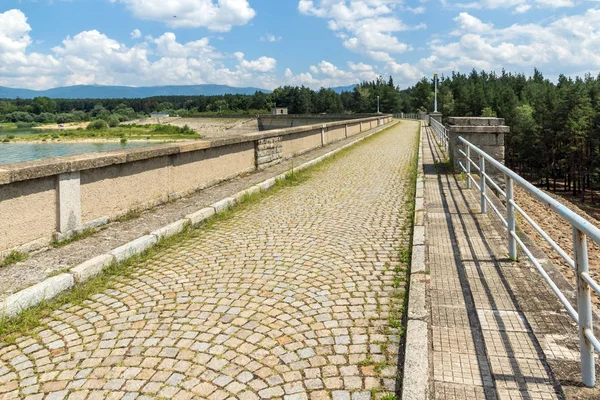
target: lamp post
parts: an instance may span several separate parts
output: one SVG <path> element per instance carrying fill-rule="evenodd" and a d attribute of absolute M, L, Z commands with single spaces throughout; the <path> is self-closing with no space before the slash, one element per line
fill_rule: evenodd
<path fill-rule="evenodd" d="M 438 112 L 437 105 L 437 98 L 438 84 L 437 86 L 438 77 L 437 73 L 435 74 L 434 75 L 434 81 L 435 93 L 434 108 L 434 112 L 436 113 Z"/>

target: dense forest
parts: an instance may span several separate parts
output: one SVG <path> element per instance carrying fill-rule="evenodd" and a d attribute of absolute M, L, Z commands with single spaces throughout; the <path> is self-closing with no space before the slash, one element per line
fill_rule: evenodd
<path fill-rule="evenodd" d="M 505 119 L 511 130 L 507 143 L 507 164 L 532 181 L 544 186 L 548 190 L 568 191 L 584 200 L 595 196 L 592 190 L 600 187 L 600 76 L 594 77 L 588 74 L 581 78 L 571 78 L 561 75 L 556 83 L 544 78 L 537 69 L 530 78 L 522 74 L 474 72 L 467 74 L 454 73 L 449 77 L 442 77 L 439 82 L 438 109 L 445 116 L 497 116 Z M 424 78 L 413 87 L 400 93 L 403 109 L 414 111 L 431 111 L 433 104 L 433 82 Z"/>

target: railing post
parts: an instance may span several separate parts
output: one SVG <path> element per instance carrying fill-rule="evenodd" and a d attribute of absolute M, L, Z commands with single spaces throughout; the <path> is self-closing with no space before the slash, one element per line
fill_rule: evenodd
<path fill-rule="evenodd" d="M 486 212 L 487 214 L 486 192 L 486 188 L 485 167 L 485 159 L 484 157 L 480 155 L 480 177 L 481 199 L 480 203 L 481 209 L 481 213 L 485 214 Z"/>
<path fill-rule="evenodd" d="M 518 257 L 517 252 L 517 243 L 512 233 L 516 234 L 515 208 L 511 202 L 515 200 L 514 199 L 513 180 L 509 177 L 505 175 L 506 193 L 506 207 L 507 213 L 508 235 L 508 246 L 509 256 L 511 260 L 517 260 Z"/>
<path fill-rule="evenodd" d="M 466 146 L 466 153 L 467 155 L 466 166 L 467 180 L 466 185 L 467 189 L 471 189 L 471 161 L 470 163 L 471 155 L 470 146 Z"/>
<path fill-rule="evenodd" d="M 577 280 L 577 301 L 579 321 L 579 335 L 580 343 L 581 363 L 582 383 L 589 387 L 595 387 L 595 374 L 594 349 L 591 342 L 585 337 L 585 330 L 593 331 L 591 300 L 591 292 L 589 286 L 582 277 L 581 273 L 589 273 L 587 242 L 585 234 L 575 227 L 573 227 L 574 263 L 575 261 Z"/>

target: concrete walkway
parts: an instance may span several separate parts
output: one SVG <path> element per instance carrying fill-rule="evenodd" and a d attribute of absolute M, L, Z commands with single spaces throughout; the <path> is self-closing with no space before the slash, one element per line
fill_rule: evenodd
<path fill-rule="evenodd" d="M 368 400 L 396 390 L 399 337 L 389 326 L 389 315 L 398 287 L 395 268 L 400 266 L 399 251 L 406 244 L 405 219 L 409 216 L 403 196 L 419 124 L 413 122 L 405 122 L 352 149 L 349 153 L 313 173 L 307 182 L 278 192 L 166 250 L 141 265 L 133 277 L 119 279 L 114 288 L 98 294 L 82 305 L 58 309 L 33 335 L 19 338 L 15 344 L 0 343 L 0 399 L 105 399 L 165 398 L 174 399 L 254 399 L 258 398 Z"/>
<path fill-rule="evenodd" d="M 565 398 L 600 399 L 600 389 L 580 388 L 578 337 L 575 325 L 536 270 L 527 261 L 513 262 L 507 257 L 506 234 L 491 210 L 487 216 L 479 213 L 479 197 L 476 189 L 466 190 L 464 181 L 457 180 L 454 175 L 445 173 L 444 156 L 428 128 L 423 136 L 426 216 L 427 257 L 430 270 L 430 363 L 432 371 L 430 390 L 434 399 L 560 399 Z"/>

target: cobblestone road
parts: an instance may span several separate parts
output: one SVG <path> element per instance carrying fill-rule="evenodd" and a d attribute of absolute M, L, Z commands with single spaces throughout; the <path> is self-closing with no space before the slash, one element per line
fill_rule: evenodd
<path fill-rule="evenodd" d="M 98 294 L 81 306 L 64 307 L 53 314 L 34 335 L 19 338 L 15 344 L 0 344 L 0 398 L 52 399 L 233 398 L 337 399 L 370 400 L 374 390 L 379 396 L 396 389 L 398 338 L 388 327 L 388 314 L 394 290 L 394 268 L 399 264 L 398 251 L 403 244 L 405 209 L 403 196 L 418 123 L 405 122 L 315 172 L 311 178 L 299 186 L 286 188 L 202 232 L 199 237 L 187 239 L 143 263 L 133 277 L 119 279 L 114 288 Z"/>

